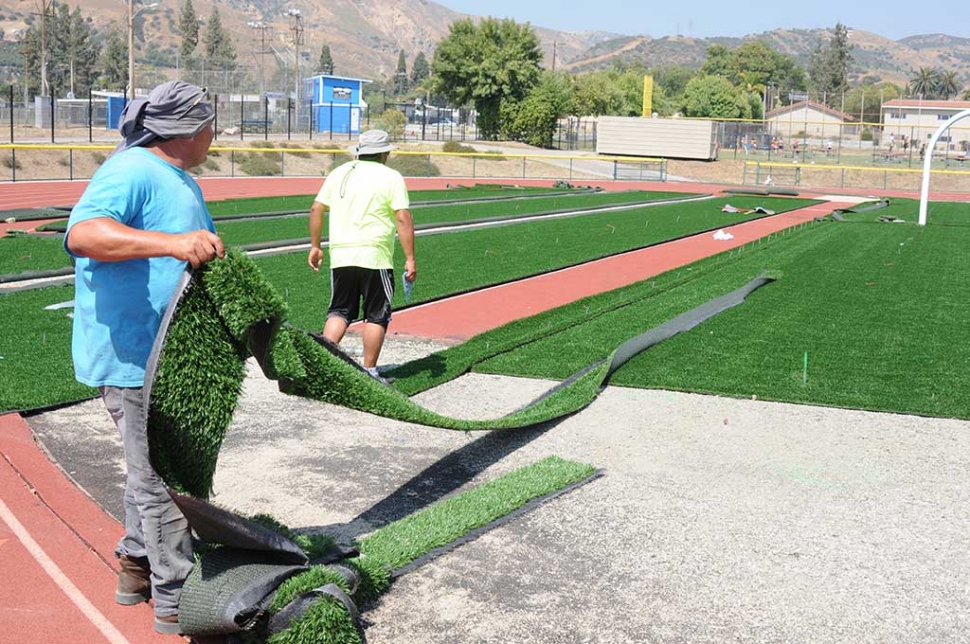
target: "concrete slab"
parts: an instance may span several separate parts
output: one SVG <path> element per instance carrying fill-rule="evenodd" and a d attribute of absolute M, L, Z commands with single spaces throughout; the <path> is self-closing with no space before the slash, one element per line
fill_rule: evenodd
<path fill-rule="evenodd" d="M 215 502 L 243 512 L 268 512 L 296 527 L 332 531 L 347 540 L 407 514 L 443 496 L 553 454 L 590 463 L 605 470 L 605 476 L 404 576 L 366 613 L 368 643 L 521 642 L 851 642 L 858 643 L 966 641 L 970 619 L 965 581 L 970 573 L 970 519 L 966 479 L 970 466 L 969 422 L 610 387 L 587 409 L 562 421 L 526 431 L 463 433 L 411 425 L 281 394 L 253 368 L 224 447 L 215 481 Z M 120 484 L 119 449 L 109 417 L 95 403 L 48 413 L 30 420 L 47 448 L 81 482 L 98 478 L 89 470 L 101 467 Z M 543 381 L 470 374 L 420 396 L 421 403 L 444 413 L 470 417 L 497 415 L 515 408 L 552 384 Z M 414 358 L 436 344 L 390 340 L 385 355 L 389 362 Z M 104 483 L 93 494 L 108 507 L 121 493 Z"/>

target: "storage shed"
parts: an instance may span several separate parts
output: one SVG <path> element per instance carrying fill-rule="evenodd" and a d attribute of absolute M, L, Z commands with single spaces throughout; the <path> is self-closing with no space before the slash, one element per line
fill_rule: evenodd
<path fill-rule="evenodd" d="M 306 79 L 304 94 L 304 103 L 310 105 L 314 129 L 319 132 L 329 132 L 347 134 L 359 134 L 362 113 L 368 105 L 363 101 L 362 92 L 363 84 L 373 82 L 369 80 L 328 75 L 318 75 Z"/>

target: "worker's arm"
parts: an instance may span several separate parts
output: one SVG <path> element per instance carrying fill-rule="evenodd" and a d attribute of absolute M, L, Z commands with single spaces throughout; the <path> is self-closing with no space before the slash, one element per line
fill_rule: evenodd
<path fill-rule="evenodd" d="M 412 217 L 409 208 L 395 211 L 396 217 L 396 223 L 398 236 L 405 255 L 405 279 L 410 282 L 414 282 L 417 275 L 414 248 L 414 230 Z"/>
<path fill-rule="evenodd" d="M 310 230 L 311 246 L 308 257 L 308 265 L 315 271 L 319 271 L 323 258 L 323 252 L 320 246 L 321 242 L 324 219 L 327 209 L 326 205 L 318 201 L 314 201 L 311 207 L 310 214 Z"/>
<path fill-rule="evenodd" d="M 147 231 L 130 227 L 110 217 L 94 217 L 74 224 L 69 230 L 66 247 L 76 255 L 106 262 L 114 262 L 135 259 L 170 256 L 190 263 L 194 269 L 217 257 L 225 257 L 225 251 L 222 241 L 216 234 L 204 229 L 185 233 L 173 234 L 155 231 Z"/>

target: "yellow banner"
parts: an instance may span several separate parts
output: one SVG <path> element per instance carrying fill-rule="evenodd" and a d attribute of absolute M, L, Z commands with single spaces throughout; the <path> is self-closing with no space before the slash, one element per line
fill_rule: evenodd
<path fill-rule="evenodd" d="M 652 102 L 653 80 L 652 76 L 648 75 L 644 77 L 643 102 L 642 117 L 650 117 L 652 114 Z"/>

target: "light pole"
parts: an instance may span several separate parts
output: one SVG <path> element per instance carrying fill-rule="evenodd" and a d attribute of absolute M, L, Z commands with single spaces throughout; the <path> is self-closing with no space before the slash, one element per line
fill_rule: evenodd
<path fill-rule="evenodd" d="M 265 35 L 269 27 L 263 20 L 259 21 L 249 21 L 246 26 L 260 31 L 260 48 L 258 52 L 259 56 L 259 75 L 260 93 L 261 97 L 265 93 L 264 76 L 264 56 L 266 52 L 265 39 Z"/>
<path fill-rule="evenodd" d="M 134 9 L 134 0 L 128 0 L 128 66 L 129 100 L 135 99 L 134 49 L 134 20 L 138 13 L 146 9 L 149 9 L 160 5 L 156 2 L 142 6 L 136 11 Z"/>
<path fill-rule="evenodd" d="M 299 125 L 300 86 L 301 82 L 300 65 L 300 48 L 302 44 L 303 36 L 303 25 L 301 12 L 299 9 L 291 8 L 286 12 L 292 21 L 291 29 L 294 34 L 293 40 L 296 56 L 295 55 L 294 90 L 295 97 L 294 110 L 294 119 Z"/>

